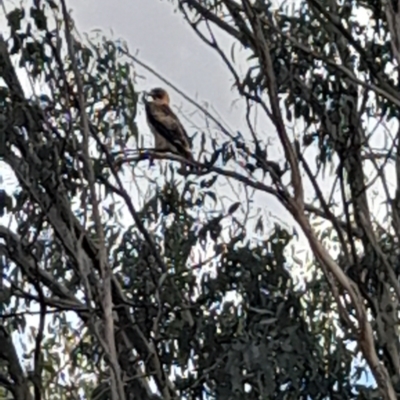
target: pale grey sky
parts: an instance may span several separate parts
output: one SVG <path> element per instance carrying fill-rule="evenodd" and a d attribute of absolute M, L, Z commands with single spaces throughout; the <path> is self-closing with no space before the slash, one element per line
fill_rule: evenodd
<path fill-rule="evenodd" d="M 196 97 L 199 102 L 207 102 L 213 106 L 234 131 L 239 130 L 248 136 L 244 103 L 233 103 L 240 98 L 236 90 L 232 89 L 233 78 L 215 51 L 202 42 L 184 19 L 180 12 L 173 12 L 177 8 L 172 2 L 163 0 L 119 0 L 114 2 L 102 0 L 69 0 L 67 3 L 72 12 L 79 33 L 88 33 L 94 29 L 100 29 L 107 36 L 112 34 L 114 39 L 120 38 L 126 41 L 132 54 L 138 52 L 138 57 L 191 97 Z M 262 193 L 255 193 L 255 206 L 271 217 L 283 218 L 285 222 L 291 221 L 285 209 L 274 199 Z M 138 66 L 138 72 L 145 79 L 138 79 L 137 86 L 139 90 L 148 89 L 155 86 L 166 86 L 149 73 Z M 275 130 L 270 122 L 259 117 L 257 126 L 259 135 L 275 136 Z M 221 47 L 228 56 L 231 52 L 232 40 L 216 29 L 215 34 Z M 183 106 L 183 110 L 194 110 L 177 94 L 171 91 L 173 105 Z M 140 134 L 151 135 L 144 121 L 143 110 L 139 109 L 138 122 Z M 194 133 L 189 123 L 183 120 L 190 136 Z M 244 54 L 235 57 L 244 62 Z M 279 155 L 277 150 L 272 157 Z"/>
<path fill-rule="evenodd" d="M 244 108 L 239 105 L 232 107 L 232 102 L 239 97 L 236 92 L 231 90 L 233 81 L 231 76 L 215 51 L 205 45 L 190 28 L 180 13 L 174 13 L 174 6 L 169 1 L 161 0 L 67 0 L 67 4 L 73 11 L 72 15 L 80 33 L 87 32 L 93 29 L 101 29 L 107 37 L 112 29 L 114 38 L 121 38 L 127 41 L 130 50 L 133 55 L 139 50 L 138 56 L 141 60 L 147 63 L 191 97 L 198 95 L 199 101 L 207 101 L 215 107 L 232 128 L 239 129 L 245 129 L 244 116 Z M 257 197 L 256 205 L 287 220 L 283 215 L 287 215 L 275 200 L 260 193 Z M 140 90 L 160 85 L 160 81 L 147 72 L 139 69 L 140 74 L 146 78 L 137 82 Z M 226 53 L 230 53 L 231 41 L 222 35 L 218 35 L 220 42 Z M 270 123 L 260 123 L 260 130 L 271 135 L 275 133 Z M 179 104 L 184 102 L 177 94 L 172 93 L 172 99 Z"/>
<path fill-rule="evenodd" d="M 232 100 L 236 97 L 230 89 L 233 82 L 231 77 L 215 52 L 203 43 L 183 19 L 182 15 L 178 12 L 174 13 L 174 6 L 171 2 L 158 0 L 118 0 L 114 1 L 100 0 L 71 0 L 67 2 L 73 11 L 72 15 L 80 32 L 87 31 L 96 28 L 102 29 L 107 36 L 111 28 L 115 38 L 121 37 L 127 41 L 130 50 L 132 54 L 139 50 L 139 58 L 150 65 L 185 92 L 193 96 L 198 94 L 200 99 L 215 104 L 223 116 L 233 118 L 231 126 L 240 122 L 240 117 L 236 113 L 230 112 Z M 161 83 L 147 72 L 145 81 L 138 81 L 141 88 L 150 87 Z M 230 41 L 220 36 L 227 51 L 230 51 Z M 171 93 L 179 101 L 179 97 Z"/>
<path fill-rule="evenodd" d="M 94 29 L 100 29 L 109 37 L 112 29 L 114 39 L 121 38 L 126 41 L 132 54 L 139 52 L 138 56 L 187 94 L 194 97 L 198 96 L 200 102 L 206 101 L 213 105 L 232 128 L 246 132 L 244 103 L 231 104 L 238 98 L 238 94 L 232 89 L 233 79 L 217 53 L 204 44 L 184 20 L 180 12 L 174 12 L 175 7 L 170 0 L 118 0 L 114 1 L 98 0 L 67 0 L 67 5 L 72 11 L 72 15 L 76 22 L 79 33 L 89 32 Z M 280 217 L 291 226 L 292 220 L 275 199 L 257 192 L 254 206 L 259 207 L 272 217 Z M 138 72 L 145 79 L 138 79 L 138 90 L 147 89 L 162 83 L 148 72 L 138 68 Z M 257 131 L 260 136 L 276 137 L 275 130 L 270 122 L 263 118 L 258 121 Z M 222 34 L 217 34 L 222 49 L 229 55 L 232 42 Z M 193 110 L 176 93 L 171 92 L 173 104 L 182 105 L 184 110 Z M 140 109 L 138 119 L 140 132 L 147 136 L 149 132 Z M 328 182 L 333 178 L 327 173 L 324 184 L 329 192 L 331 186 Z M 279 158 L 279 145 L 276 149 L 270 156 Z M 12 9 L 11 3 L 18 3 L 13 0 L 6 1 L 8 11 Z M 185 122 L 190 136 L 194 130 Z"/>
<path fill-rule="evenodd" d="M 140 59 L 147 63 L 191 97 L 196 97 L 201 102 L 205 101 L 213 105 L 232 129 L 247 132 L 244 103 L 231 104 L 240 97 L 232 87 L 233 79 L 217 53 L 205 44 L 200 39 L 184 20 L 180 12 L 174 12 L 175 7 L 170 1 L 154 0 L 118 0 L 113 2 L 104 0 L 67 0 L 67 7 L 72 10 L 72 16 L 75 20 L 78 31 L 83 34 L 95 29 L 101 29 L 105 36 L 111 36 L 112 29 L 114 39 L 120 38 L 126 41 L 132 54 L 138 53 Z M 259 208 L 259 214 L 266 215 L 265 222 L 277 221 L 293 224 L 292 219 L 276 199 L 259 192 L 254 197 L 253 207 Z M 138 72 L 145 79 L 138 79 L 138 89 L 142 90 L 163 84 L 148 72 L 138 68 Z M 275 130 L 270 122 L 263 118 L 258 118 L 257 131 L 260 136 L 276 137 Z M 228 56 L 231 50 L 232 41 L 221 33 L 215 32 L 220 45 Z M 145 135 L 150 134 L 144 121 L 143 113 L 139 112 L 138 120 L 140 133 Z M 193 110 L 176 93 L 171 92 L 173 104 L 182 105 L 188 110 Z M 277 147 L 270 156 L 279 158 L 279 151 Z M 13 0 L 6 2 L 8 11 L 12 9 Z M 186 123 L 189 136 L 194 130 Z"/>

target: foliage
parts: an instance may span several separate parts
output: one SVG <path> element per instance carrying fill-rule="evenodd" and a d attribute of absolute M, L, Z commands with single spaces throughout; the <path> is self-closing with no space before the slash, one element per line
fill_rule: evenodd
<path fill-rule="evenodd" d="M 222 57 L 242 98 L 248 132 L 232 132 L 203 107 L 207 127 L 211 121 L 220 135 L 210 139 L 206 128 L 199 135 L 198 167 L 185 176 L 175 173 L 177 157 L 153 154 L 155 166 L 149 168 L 135 121 L 139 100 L 131 54 L 121 42 L 96 35 L 80 39 L 63 3 L 32 1 L 8 12 L 9 38 L 0 38 L 0 75 L 5 83 L 0 91 L 0 155 L 16 182 L 15 189 L 0 192 L 0 257 L 1 264 L 0 397 L 20 399 L 235 399 L 316 399 L 395 398 L 399 380 L 397 326 L 398 190 L 389 188 L 389 169 L 397 160 L 397 138 L 388 139 L 378 151 L 374 146 L 390 136 L 387 124 L 397 122 L 397 54 L 391 10 L 378 2 L 306 0 L 293 12 L 284 4 L 277 12 L 267 1 L 183 0 L 175 1 L 190 26 Z M 260 216 L 255 197 L 256 190 L 276 197 L 302 230 L 315 255 L 307 282 L 296 282 L 295 256 L 289 254 L 289 245 L 296 242 L 287 229 Z M 272 157 L 268 141 L 250 121 L 254 112 L 262 112 L 273 122 L 285 158 Z M 218 44 L 218 29 L 226 32 L 246 56 L 248 69 L 242 76 Z M 373 193 L 379 187 L 388 210 L 384 219 L 372 206 Z M 373 373 L 380 392 L 359 380 L 364 371 Z M 361 9 L 370 10 L 374 23 L 362 24 L 357 16 Z M 301 136 L 289 134 L 292 121 L 303 128 Z M 239 196 L 229 200 L 224 184 Z M 334 171 L 326 178 L 327 166 Z M 354 361 L 363 358 L 357 369 Z M 232 58 L 239 56 L 233 47 Z"/>
<path fill-rule="evenodd" d="M 303 230 L 326 277 L 337 304 L 343 335 L 355 339 L 377 382 L 383 399 L 395 399 L 399 390 L 399 344 L 395 330 L 398 323 L 397 306 L 400 294 L 398 276 L 399 191 L 397 187 L 398 167 L 398 133 L 398 110 L 398 68 L 399 62 L 397 7 L 393 2 L 367 1 L 304 0 L 294 6 L 285 1 L 278 9 L 267 1 L 212 1 L 181 0 L 176 2 L 186 19 L 201 39 L 219 54 L 234 78 L 236 88 L 249 105 L 268 116 L 273 124 L 285 155 L 285 160 L 274 159 L 274 169 L 264 161 L 267 150 L 264 138 L 256 135 L 257 127 L 248 125 L 253 138 L 244 146 L 252 150 L 245 155 L 246 159 L 252 155 L 257 167 L 262 168 L 271 175 L 272 186 L 261 189 L 273 193 L 273 187 L 280 188 L 274 194 L 293 216 Z M 229 56 L 219 45 L 217 36 L 222 30 L 232 38 L 234 45 Z M 247 70 L 240 75 L 236 61 L 241 53 L 247 56 Z M 321 231 L 314 234 L 309 222 L 323 219 Z M 320 243 L 336 248 L 329 254 Z M 290 134 L 290 126 L 294 121 L 296 134 Z M 326 175 L 328 166 L 332 170 L 331 178 Z M 289 182 L 292 193 L 285 189 Z"/>

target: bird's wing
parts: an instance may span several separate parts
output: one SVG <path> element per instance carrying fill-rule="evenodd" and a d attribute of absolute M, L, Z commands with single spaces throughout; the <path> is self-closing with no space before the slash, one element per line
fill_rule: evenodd
<path fill-rule="evenodd" d="M 180 154 L 187 156 L 191 154 L 191 150 L 188 136 L 184 128 L 177 117 L 168 105 L 161 105 L 151 102 L 147 102 L 145 106 L 147 118 L 150 125 L 152 125 L 156 132 L 166 139 L 169 143 L 173 144 Z"/>

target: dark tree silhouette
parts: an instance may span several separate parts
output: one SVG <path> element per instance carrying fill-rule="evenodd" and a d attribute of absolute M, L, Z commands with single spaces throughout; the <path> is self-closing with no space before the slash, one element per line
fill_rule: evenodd
<path fill-rule="evenodd" d="M 193 134 L 195 161 L 184 177 L 175 171 L 181 163 L 189 162 L 178 156 L 157 153 L 142 144 L 142 135 L 135 122 L 141 99 L 135 83 L 135 67 L 144 65 L 120 41 L 94 35 L 81 39 L 63 2 L 34 0 L 7 11 L 8 31 L 0 39 L 0 141 L 1 175 L 6 187 L 0 191 L 0 397 L 7 399 L 219 399 L 397 399 L 400 375 L 397 305 L 400 292 L 398 280 L 398 105 L 398 11 L 393 3 L 305 0 L 293 9 L 285 5 L 275 10 L 268 1 L 182 0 L 172 2 L 201 39 L 220 55 L 233 79 L 248 126 L 247 132 L 232 132 L 210 110 L 188 98 L 190 105 L 200 110 L 203 127 Z M 271 197 L 278 200 L 309 243 L 314 259 L 297 266 L 295 234 L 267 214 Z M 272 146 L 252 117 L 260 112 L 271 121 L 277 140 Z M 233 49 L 224 49 L 218 44 L 221 30 L 232 38 Z M 242 54 L 249 58 L 243 64 L 248 69 L 240 73 L 234 60 Z M 364 373 L 374 376 L 376 386 L 360 381 Z M 299 271 L 309 274 L 299 283 Z M 362 11 L 371 17 L 363 24 Z M 149 157 L 155 162 L 149 169 Z"/>

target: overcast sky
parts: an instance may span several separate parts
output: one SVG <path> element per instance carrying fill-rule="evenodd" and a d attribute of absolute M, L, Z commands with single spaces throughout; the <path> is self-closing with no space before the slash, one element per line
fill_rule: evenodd
<path fill-rule="evenodd" d="M 138 53 L 138 57 L 191 97 L 196 97 L 199 102 L 208 102 L 215 108 L 235 131 L 246 132 L 245 109 L 242 103 L 234 103 L 239 97 L 236 91 L 232 89 L 233 79 L 217 53 L 205 44 L 201 40 L 184 20 L 181 12 L 176 12 L 173 2 L 162 0 L 67 0 L 67 7 L 71 9 L 78 31 L 82 34 L 99 28 L 107 36 L 125 39 L 132 54 Z M 258 191 L 255 196 L 253 206 L 255 210 L 259 207 L 260 213 L 266 215 L 265 222 L 272 224 L 272 220 L 284 222 L 291 226 L 294 221 L 276 200 Z M 138 79 L 137 88 L 141 90 L 164 84 L 149 73 L 139 68 L 138 72 L 143 78 Z M 275 131 L 270 122 L 259 118 L 256 132 L 262 137 L 268 136 L 277 139 Z M 221 48 L 229 55 L 231 49 L 232 41 L 221 32 L 217 36 Z M 171 92 L 172 103 L 190 110 L 189 106 L 178 94 Z M 138 117 L 139 130 L 141 134 L 150 135 L 148 128 L 144 122 L 142 109 Z M 11 1 L 6 1 L 7 11 L 12 10 Z M 194 133 L 190 126 L 185 124 L 190 136 Z M 277 149 L 270 156 L 279 156 Z"/>
<path fill-rule="evenodd" d="M 232 128 L 239 130 L 244 129 L 244 110 L 240 105 L 232 106 L 232 102 L 239 97 L 231 88 L 233 83 L 231 76 L 217 54 L 200 40 L 184 20 L 179 12 L 174 13 L 174 6 L 170 1 L 154 0 L 67 0 L 68 7 L 73 10 L 72 14 L 78 29 L 81 33 L 100 28 L 105 34 L 111 36 L 112 29 L 114 38 L 121 38 L 127 41 L 130 50 L 133 55 L 139 50 L 138 56 L 141 60 L 147 63 L 191 97 L 198 97 L 198 100 L 208 102 L 215 107 Z M 139 69 L 140 74 L 145 78 L 138 81 L 138 89 L 141 90 L 160 85 L 160 81 L 147 72 Z M 265 208 L 270 208 L 272 214 L 277 213 L 278 208 L 275 201 L 264 202 L 259 196 L 259 205 Z M 228 38 L 219 34 L 220 42 L 229 55 L 231 43 Z M 183 100 L 176 94 L 172 92 L 172 99 L 174 103 L 183 104 Z M 274 130 L 269 123 L 260 128 L 273 135 Z M 139 125 L 140 129 L 148 129 L 143 125 Z"/>
<path fill-rule="evenodd" d="M 70 0 L 68 3 L 73 10 L 72 14 L 81 32 L 99 28 L 107 34 L 111 28 L 115 38 L 121 37 L 127 41 L 131 53 L 139 52 L 139 58 L 150 65 L 177 86 L 191 96 L 198 95 L 200 99 L 218 106 L 218 110 L 225 116 L 233 118 L 232 123 L 239 123 L 239 117 L 230 111 L 233 98 L 231 87 L 233 82 L 226 69 L 215 52 L 204 44 L 200 40 L 185 21 L 179 12 L 174 12 L 175 7 L 170 1 L 152 0 L 120 0 L 116 1 L 100 0 Z M 147 88 L 161 83 L 147 72 L 145 81 L 139 79 L 138 83 L 141 88 Z M 230 50 L 230 42 L 222 37 L 224 47 Z M 180 101 L 179 97 L 175 96 L 175 100 Z"/>

